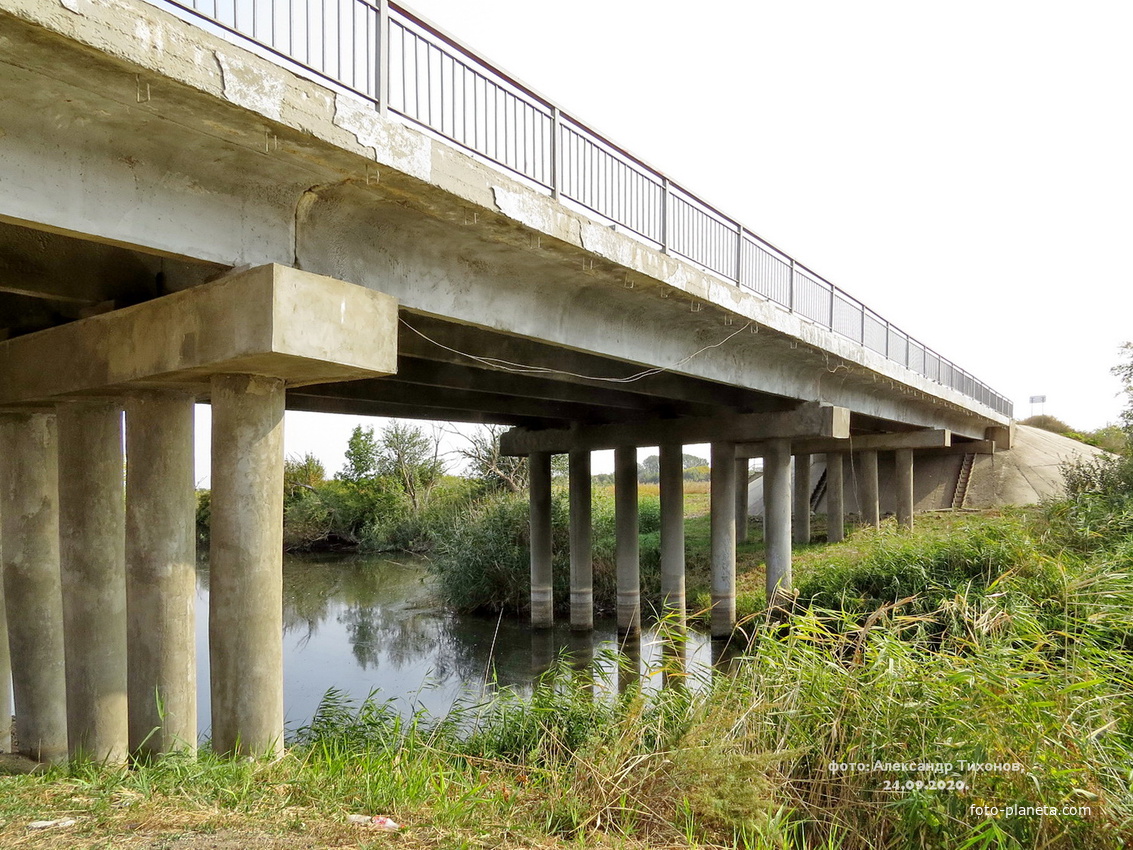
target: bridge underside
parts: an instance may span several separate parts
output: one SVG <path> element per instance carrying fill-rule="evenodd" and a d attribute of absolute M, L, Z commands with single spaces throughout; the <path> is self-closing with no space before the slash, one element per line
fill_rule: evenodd
<path fill-rule="evenodd" d="M 809 454 L 857 452 L 864 520 L 877 523 L 877 450 L 894 450 L 901 521 L 911 523 L 912 451 L 1001 436 L 1007 417 L 765 299 L 588 216 L 345 93 L 311 81 L 142 2 L 57 4 L 54 0 L 0 0 L 0 531 L 19 740 L 43 759 L 82 754 L 117 761 L 130 749 L 170 750 L 196 741 L 193 677 L 193 537 L 192 403 L 208 399 L 214 408 L 210 624 L 214 747 L 258 753 L 278 747 L 282 734 L 280 587 L 283 408 L 512 425 L 508 445 L 531 460 L 532 621 L 550 623 L 550 453 L 570 453 L 572 625 L 592 624 L 589 536 L 590 449 L 616 448 L 619 503 L 619 622 L 628 631 L 640 623 L 636 550 L 636 446 L 660 446 L 663 588 L 667 606 L 684 611 L 681 443 L 712 442 L 713 634 L 726 635 L 734 625 L 735 540 L 744 534 L 747 457 L 764 458 L 768 603 L 790 605 L 790 536 L 809 541 Z M 832 535 L 841 535 L 841 463 L 827 463 Z M 8 657 L 0 650 L 0 690 Z"/>

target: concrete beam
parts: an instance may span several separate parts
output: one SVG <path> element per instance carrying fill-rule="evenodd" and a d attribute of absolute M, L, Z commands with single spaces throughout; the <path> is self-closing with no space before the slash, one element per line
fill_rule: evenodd
<path fill-rule="evenodd" d="M 207 392 L 212 374 L 256 374 L 279 378 L 293 386 L 380 376 L 396 372 L 396 301 L 391 297 L 351 284 L 277 265 L 267 265 L 208 284 L 58 327 L 0 342 L 0 405 L 15 405 L 71 396 L 119 393 L 136 388 L 175 387 Z"/>
<path fill-rule="evenodd" d="M 930 456 L 947 455 L 984 454 L 994 454 L 997 450 L 997 444 L 991 440 L 958 442 L 946 447 L 917 450 L 917 454 Z"/>
<path fill-rule="evenodd" d="M 1015 436 L 1015 422 L 1013 421 L 1005 425 L 1001 425 L 989 426 L 985 431 L 985 439 L 994 442 L 996 447 L 1000 450 L 1008 450 L 1012 448 Z"/>
<path fill-rule="evenodd" d="M 921 430 L 896 433 L 863 435 L 841 438 L 817 438 L 794 440 L 791 447 L 792 453 L 796 455 L 809 454 L 821 454 L 865 450 L 895 450 L 904 448 L 917 449 L 951 446 L 952 433 L 948 430 Z M 763 450 L 760 444 L 743 443 L 737 446 L 737 457 L 761 457 Z"/>
<path fill-rule="evenodd" d="M 846 437 L 849 433 L 849 411 L 843 408 L 813 402 L 800 405 L 796 410 L 782 413 L 736 414 L 724 416 L 661 420 L 536 431 L 513 429 L 501 437 L 501 453 L 508 455 L 525 455 L 534 451 L 567 452 L 575 449 L 598 450 L 615 448 L 620 445 L 649 446 L 670 443 L 732 442 L 815 436 Z"/>

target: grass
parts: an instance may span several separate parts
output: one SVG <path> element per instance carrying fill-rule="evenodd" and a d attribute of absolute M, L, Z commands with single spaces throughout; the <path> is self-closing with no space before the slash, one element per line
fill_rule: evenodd
<path fill-rule="evenodd" d="M 797 546 L 794 567 L 801 606 L 786 625 L 761 618 L 761 545 L 758 538 L 740 547 L 740 608 L 750 613 L 737 637 L 739 656 L 710 680 L 651 694 L 632 687 L 620 695 L 563 664 L 525 700 L 505 692 L 483 703 L 459 706 L 449 717 L 403 720 L 377 697 L 355 706 L 333 691 L 287 755 L 274 762 L 172 758 L 125 771 L 72 765 L 38 776 L 0 778 L 0 847 L 103 847 L 706 848 L 832 848 L 896 850 L 907 848 L 1113 848 L 1133 841 L 1133 539 L 1108 520 L 1054 506 L 1044 511 L 922 516 L 913 534 L 891 525 L 854 531 L 843 544 Z M 386 814 L 406 826 L 396 834 L 368 832 L 345 822 L 349 813 Z M 706 518 L 692 517 L 685 528 L 690 551 L 701 551 L 707 540 Z M 64 830 L 29 833 L 26 822 L 68 816 L 82 818 Z M 1007 816 L 1010 807 L 1052 807 L 1056 815 Z M 1082 532 L 1095 519 L 1103 534 Z"/>

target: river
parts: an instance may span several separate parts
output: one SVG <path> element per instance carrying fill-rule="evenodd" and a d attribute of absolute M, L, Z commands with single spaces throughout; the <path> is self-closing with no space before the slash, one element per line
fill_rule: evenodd
<path fill-rule="evenodd" d="M 380 701 L 391 700 L 405 716 L 422 708 L 435 717 L 444 715 L 457 700 L 477 700 L 498 686 L 528 691 L 534 679 L 562 654 L 575 666 L 592 666 L 599 688 L 614 689 L 617 685 L 617 654 L 620 646 L 614 620 L 598 618 L 593 634 L 572 634 L 565 623 L 538 633 L 518 619 L 455 614 L 438 605 L 422 560 L 338 554 L 318 556 L 286 556 L 283 569 L 284 587 L 284 701 L 287 735 L 309 722 L 327 689 L 337 688 L 360 702 L 373 692 Z M 208 566 L 203 562 L 197 570 L 197 625 L 199 729 L 206 737 L 210 726 L 208 648 Z M 647 628 L 641 636 L 639 670 L 647 689 L 661 686 L 661 643 L 655 631 Z M 685 648 L 685 666 L 693 679 L 712 665 L 710 640 L 691 632 Z"/>

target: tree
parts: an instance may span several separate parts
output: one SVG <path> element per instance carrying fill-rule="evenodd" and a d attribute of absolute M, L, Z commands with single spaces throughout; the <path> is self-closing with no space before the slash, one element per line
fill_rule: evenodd
<path fill-rule="evenodd" d="M 418 511 L 426 504 L 433 488 L 444 472 L 444 466 L 440 454 L 440 435 L 436 430 L 430 437 L 421 427 L 393 421 L 384 428 L 377 443 L 374 464 L 377 475 L 389 477 L 399 482 L 409 500 L 414 513 Z"/>
<path fill-rule="evenodd" d="M 284 469 L 284 484 L 285 502 L 290 502 L 296 499 L 305 491 L 314 491 L 316 487 L 325 482 L 325 469 L 321 461 L 312 454 L 308 453 L 299 458 L 291 457 L 285 458 Z"/>
<path fill-rule="evenodd" d="M 367 427 L 355 426 L 348 441 L 345 457 L 346 464 L 336 477 L 341 480 L 352 483 L 359 483 L 374 478 L 377 474 L 378 447 L 372 426 Z"/>
<path fill-rule="evenodd" d="M 1133 342 L 1127 342 L 1120 347 L 1124 360 L 1110 370 L 1122 383 L 1122 391 L 1126 398 L 1126 407 L 1122 414 L 1123 426 L 1127 436 L 1127 445 L 1133 448 Z"/>
<path fill-rule="evenodd" d="M 467 462 L 469 477 L 479 481 L 486 490 L 518 493 L 529 485 L 529 467 L 526 457 L 505 456 L 500 453 L 500 438 L 506 429 L 502 426 L 488 424 L 470 435 L 464 434 L 466 445 L 456 450 L 457 454 Z"/>

